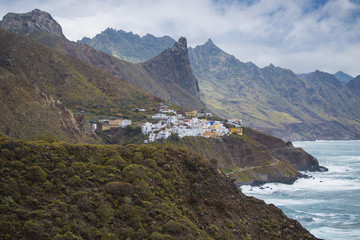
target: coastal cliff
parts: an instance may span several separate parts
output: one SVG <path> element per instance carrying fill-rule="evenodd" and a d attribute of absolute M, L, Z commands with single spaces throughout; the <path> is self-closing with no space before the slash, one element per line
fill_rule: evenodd
<path fill-rule="evenodd" d="M 257 131 L 250 128 L 244 128 L 244 135 L 240 136 L 232 134 L 232 135 L 219 138 L 187 137 L 175 140 L 170 140 L 168 143 L 188 148 L 190 152 L 202 154 L 210 159 L 216 159 L 218 168 L 235 181 L 236 185 L 249 184 L 257 185 L 269 182 L 277 182 L 291 184 L 304 175 L 298 171 L 327 171 L 327 169 L 319 165 L 318 160 L 300 148 L 296 148 L 289 142 L 285 142 L 280 139 Z"/>

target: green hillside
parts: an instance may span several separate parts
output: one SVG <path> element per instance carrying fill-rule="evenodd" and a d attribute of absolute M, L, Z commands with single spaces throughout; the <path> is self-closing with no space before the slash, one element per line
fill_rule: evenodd
<path fill-rule="evenodd" d="M 28 139 L 38 139 L 44 136 L 50 135 L 63 140 L 78 142 L 98 141 L 93 133 L 87 120 L 94 117 L 104 117 L 109 116 L 118 117 L 122 116 L 133 117 L 132 108 L 139 107 L 152 109 L 162 100 L 149 94 L 127 82 L 108 73 L 88 65 L 69 56 L 53 50 L 28 38 L 0 30 L 0 58 L 1 90 L 0 106 L 1 110 L 0 121 L 0 130 L 11 136 Z M 78 112 L 85 112 L 87 116 L 81 115 L 73 115 Z"/>
<path fill-rule="evenodd" d="M 199 155 L 190 154 L 187 150 L 167 147 L 163 145 L 129 145 L 125 147 L 114 145 L 110 146 L 92 145 L 73 145 L 65 143 L 55 143 L 14 141 L 8 138 L 0 137 L 0 176 L 2 180 L 0 190 L 0 238 L 5 239 L 316 239 L 295 220 L 287 218 L 282 211 L 257 199 L 243 195 L 227 177 L 219 173 L 212 162 Z"/>

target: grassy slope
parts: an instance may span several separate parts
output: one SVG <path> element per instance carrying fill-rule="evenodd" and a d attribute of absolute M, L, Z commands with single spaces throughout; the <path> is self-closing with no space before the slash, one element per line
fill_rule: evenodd
<path fill-rule="evenodd" d="M 0 176 L 2 180 L 0 190 L 0 238 L 5 239 L 128 239 L 305 239 L 316 239 L 296 221 L 286 218 L 282 211 L 271 205 L 267 205 L 262 201 L 243 195 L 228 178 L 218 172 L 211 162 L 198 155 L 191 154 L 183 149 L 167 147 L 163 145 L 127 145 L 129 146 L 74 145 L 63 143 L 55 143 L 14 141 L 0 136 Z"/>
<path fill-rule="evenodd" d="M 89 113 L 89 117 L 100 116 L 132 116 L 132 107 L 153 108 L 161 100 L 127 82 L 108 73 L 88 65 L 69 56 L 53 50 L 30 39 L 1 30 L 0 34 L 1 64 L 0 68 L 1 78 L 1 107 L 2 113 L 0 117 L 1 129 L 10 135 L 22 138 L 39 138 L 46 132 L 63 140 L 80 141 L 87 141 L 85 134 L 83 140 L 76 132 L 76 116 L 72 116 L 71 112 L 64 110 L 65 107 L 74 112 L 83 110 Z M 64 126 L 73 121 L 73 133 L 69 134 Z M 66 121 L 61 120 L 67 117 Z"/>

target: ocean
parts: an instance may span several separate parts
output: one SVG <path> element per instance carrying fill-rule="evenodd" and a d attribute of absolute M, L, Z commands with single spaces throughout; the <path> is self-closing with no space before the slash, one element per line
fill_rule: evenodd
<path fill-rule="evenodd" d="M 242 186 L 241 188 L 244 194 L 256 197 L 263 200 L 267 203 L 272 203 L 281 209 L 289 217 L 297 220 L 316 237 L 322 238 L 327 240 L 360 239 L 360 140 L 354 140 L 352 141 L 315 141 L 293 142 L 294 147 L 300 147 L 318 159 L 320 165 L 328 168 L 329 172 L 305 172 L 310 178 L 306 179 L 304 178 L 300 179 L 291 185 L 281 184 L 267 184 L 260 187 Z"/>

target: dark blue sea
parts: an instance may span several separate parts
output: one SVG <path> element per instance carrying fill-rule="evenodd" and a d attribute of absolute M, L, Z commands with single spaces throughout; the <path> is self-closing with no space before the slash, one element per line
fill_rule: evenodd
<path fill-rule="evenodd" d="M 306 172 L 312 177 L 308 179 L 300 179 L 292 185 L 280 184 L 267 184 L 261 187 L 241 186 L 243 193 L 262 199 L 267 203 L 272 203 L 282 209 L 285 214 L 289 217 L 297 220 L 307 229 L 317 237 L 329 240 L 360 239 L 360 140 L 352 141 L 316 141 L 294 142 L 294 146 L 300 147 L 318 159 L 320 165 L 327 167 L 330 171 L 322 173 Z"/>

